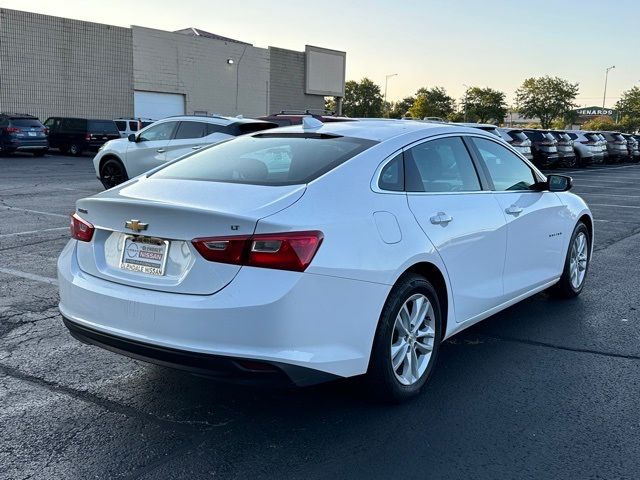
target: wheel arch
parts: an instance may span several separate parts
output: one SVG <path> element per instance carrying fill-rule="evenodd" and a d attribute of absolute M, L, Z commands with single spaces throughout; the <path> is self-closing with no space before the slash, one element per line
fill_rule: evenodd
<path fill-rule="evenodd" d="M 115 154 L 111 153 L 107 153 L 100 159 L 99 166 L 99 172 L 101 172 L 103 166 L 106 161 L 111 160 L 115 160 L 119 162 L 122 165 L 126 173 L 126 167 L 124 163 L 121 158 L 120 158 Z"/>
<path fill-rule="evenodd" d="M 430 262 L 422 261 L 412 265 L 403 272 L 401 276 L 407 273 L 412 273 L 420 275 L 424 277 L 431 282 L 436 291 L 441 310 L 443 327 L 442 330 L 442 340 L 446 337 L 447 333 L 449 310 L 449 291 L 445 277 L 445 276 L 438 266 Z"/>

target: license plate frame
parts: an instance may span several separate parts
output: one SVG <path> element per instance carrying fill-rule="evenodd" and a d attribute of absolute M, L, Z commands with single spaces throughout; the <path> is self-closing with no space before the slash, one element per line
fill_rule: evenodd
<path fill-rule="evenodd" d="M 169 253 L 170 241 L 163 239 L 152 237 L 129 235 L 124 235 L 122 242 L 122 248 L 119 265 L 120 269 L 127 271 L 146 274 L 156 276 L 164 276 Z M 162 258 L 158 260 L 152 258 L 140 259 L 140 253 L 144 252 L 150 255 L 158 255 L 157 247 L 160 247 L 162 252 Z"/>

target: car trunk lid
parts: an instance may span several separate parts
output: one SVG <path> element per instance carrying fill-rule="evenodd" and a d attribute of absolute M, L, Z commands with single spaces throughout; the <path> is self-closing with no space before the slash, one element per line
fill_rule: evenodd
<path fill-rule="evenodd" d="M 284 209 L 299 199 L 304 193 L 305 185 L 269 186 L 186 180 L 144 178 L 134 182 L 79 201 L 77 205 L 78 214 L 96 228 L 92 242 L 78 242 L 78 263 L 82 271 L 103 279 L 132 286 L 161 291 L 190 294 L 211 294 L 225 287 L 235 277 L 241 266 L 205 261 L 190 242 L 195 238 L 252 234 L 259 219 Z M 140 262 L 140 251 L 158 258 Z M 134 271 L 138 264 L 152 267 Z"/>

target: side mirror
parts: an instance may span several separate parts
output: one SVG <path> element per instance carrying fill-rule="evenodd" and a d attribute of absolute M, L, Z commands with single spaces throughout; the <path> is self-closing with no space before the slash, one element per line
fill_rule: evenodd
<path fill-rule="evenodd" d="M 547 180 L 548 190 L 552 192 L 562 192 L 570 190 L 572 187 L 573 182 L 572 177 L 569 176 L 552 174 L 547 176 Z"/>
<path fill-rule="evenodd" d="M 136 135 L 132 133 L 128 135 L 128 141 L 132 142 L 136 142 L 137 140 Z"/>

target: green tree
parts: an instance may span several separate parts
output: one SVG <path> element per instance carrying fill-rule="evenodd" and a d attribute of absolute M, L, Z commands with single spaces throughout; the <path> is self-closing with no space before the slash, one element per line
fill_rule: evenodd
<path fill-rule="evenodd" d="M 343 114 L 350 117 L 381 117 L 383 108 L 383 97 L 379 86 L 368 78 L 364 78 L 359 82 L 351 80 L 345 83 L 345 94 L 343 102 Z"/>
<path fill-rule="evenodd" d="M 471 87 L 466 90 L 463 102 L 463 107 L 465 110 L 467 119 L 481 123 L 486 123 L 492 120 L 498 123 L 502 123 L 507 113 L 506 93 L 490 88 Z"/>
<path fill-rule="evenodd" d="M 530 78 L 526 79 L 521 86 L 516 92 L 516 103 L 520 112 L 523 116 L 531 118 L 535 117 L 539 118 L 542 128 L 549 128 L 551 123 L 554 119 L 563 117 L 568 111 L 575 107 L 574 101 L 577 96 L 579 88 L 577 83 L 571 83 L 561 78 L 545 76 L 546 77 Z"/>
<path fill-rule="evenodd" d="M 640 87 L 635 86 L 629 90 L 623 92 L 621 98 L 616 102 L 615 109 L 621 114 L 619 115 L 640 118 Z"/>
<path fill-rule="evenodd" d="M 441 87 L 434 87 L 430 89 L 420 88 L 417 92 L 415 101 L 409 110 L 410 115 L 415 118 L 420 119 L 427 117 L 439 117 L 444 119 L 455 112 L 455 100 L 447 94 L 445 89 Z"/>
<path fill-rule="evenodd" d="M 335 112 L 336 107 L 335 98 L 333 97 L 325 97 L 325 104 L 324 109 L 329 112 Z"/>
<path fill-rule="evenodd" d="M 600 116 L 592 119 L 586 122 L 582 126 L 582 130 L 608 131 L 615 131 L 619 130 L 620 126 L 614 122 L 612 118 L 608 116 Z"/>
<path fill-rule="evenodd" d="M 411 96 L 412 97 L 406 97 L 399 101 L 390 103 L 388 113 L 388 118 L 394 118 L 398 119 L 407 116 L 409 110 L 412 106 L 415 101 L 415 97 Z"/>
<path fill-rule="evenodd" d="M 620 116 L 620 130 L 631 133 L 637 131 L 640 127 L 640 87 L 635 86 L 630 89 L 623 92 L 621 97 L 616 104 L 615 108 Z"/>

